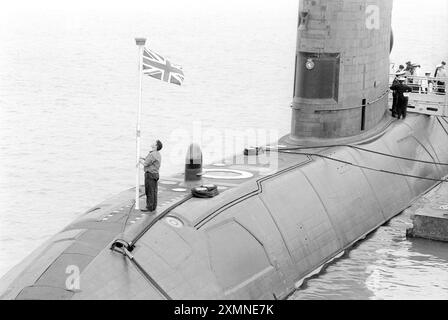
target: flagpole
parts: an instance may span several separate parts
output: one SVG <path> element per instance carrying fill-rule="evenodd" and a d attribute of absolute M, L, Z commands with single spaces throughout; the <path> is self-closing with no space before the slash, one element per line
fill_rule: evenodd
<path fill-rule="evenodd" d="M 136 38 L 135 40 L 137 45 L 139 48 L 139 92 L 139 100 L 137 120 L 136 131 L 136 159 L 137 163 L 136 170 L 136 178 L 135 201 L 135 209 L 140 211 L 140 205 L 139 201 L 140 195 L 140 152 L 141 154 L 140 145 L 141 136 L 140 125 L 141 121 L 142 101 L 142 95 L 143 63 L 143 53 L 144 47 L 146 43 L 146 38 Z"/>

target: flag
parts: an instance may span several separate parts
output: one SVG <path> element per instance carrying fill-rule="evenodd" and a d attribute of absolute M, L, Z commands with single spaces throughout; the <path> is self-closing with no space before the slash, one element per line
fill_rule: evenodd
<path fill-rule="evenodd" d="M 182 85 L 184 78 L 184 74 L 181 67 L 177 65 L 173 64 L 162 56 L 146 48 L 145 47 L 143 54 L 143 68 L 142 73 L 154 78 L 170 83 L 178 85 Z"/>

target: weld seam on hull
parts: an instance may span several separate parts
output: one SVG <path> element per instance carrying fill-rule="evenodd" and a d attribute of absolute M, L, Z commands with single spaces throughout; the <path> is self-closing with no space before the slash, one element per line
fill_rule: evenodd
<path fill-rule="evenodd" d="M 189 200 L 193 198 L 194 197 L 190 194 L 180 201 L 168 208 L 153 220 L 151 221 L 149 225 L 142 230 L 133 240 L 129 243 L 131 247 L 134 246 L 137 241 L 150 229 L 159 221 L 162 219 L 173 210 Z"/>

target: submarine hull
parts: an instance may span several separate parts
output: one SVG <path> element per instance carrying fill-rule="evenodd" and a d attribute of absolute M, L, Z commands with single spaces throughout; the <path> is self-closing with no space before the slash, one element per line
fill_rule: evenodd
<path fill-rule="evenodd" d="M 161 181 L 161 196 L 169 195 L 170 201 L 166 200 L 157 217 L 147 217 L 132 225 L 120 213 L 104 221 L 115 208 L 128 206 L 132 201 L 132 190 L 98 206 L 58 234 L 26 261 L 15 268 L 0 281 L 1 299 L 283 299 L 288 297 L 302 281 L 348 249 L 355 243 L 404 210 L 415 200 L 439 183 L 410 176 L 418 176 L 430 179 L 440 179 L 448 174 L 448 167 L 431 163 L 448 163 L 448 123 L 438 118 L 414 115 L 401 122 L 393 122 L 381 135 L 359 143 L 365 149 L 428 162 L 424 163 L 367 153 L 347 147 L 324 148 L 312 151 L 317 154 L 351 163 L 350 165 L 320 157 L 283 153 L 278 154 L 278 169 L 269 172 L 264 164 L 229 164 L 223 169 L 248 172 L 253 176 L 235 181 L 204 177 L 205 183 L 213 183 L 220 186 L 221 194 L 213 199 L 191 199 L 188 193 L 171 192 L 182 184 L 180 177 Z M 126 255 L 109 248 L 118 237 L 133 245 L 133 250 Z M 79 288 L 67 289 L 67 283 L 71 275 L 66 272 L 70 266 L 78 266 L 79 272 Z M 395 174 L 371 170 L 367 168 L 391 171 Z M 205 172 L 217 167 L 205 166 Z M 126 225 L 128 232 L 120 233 Z"/>

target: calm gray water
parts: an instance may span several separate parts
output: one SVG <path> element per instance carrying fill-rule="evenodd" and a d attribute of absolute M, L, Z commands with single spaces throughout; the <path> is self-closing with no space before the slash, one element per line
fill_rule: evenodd
<path fill-rule="evenodd" d="M 297 1 L 212 1 L 188 0 L 188 7 L 184 1 L 126 1 L 126 6 L 99 1 L 39 1 L 39 6 L 30 1 L 19 0 L 10 5 L 0 4 L 0 206 L 0 275 L 4 274 L 47 239 L 88 209 L 107 198 L 134 185 L 135 127 L 137 100 L 137 49 L 133 40 L 135 36 L 147 36 L 151 48 L 165 55 L 184 67 L 186 78 L 184 87 L 170 86 L 148 78 L 144 82 L 142 129 L 142 144 L 145 152 L 154 138 L 160 138 L 165 144 L 162 175 L 169 175 L 183 170 L 183 158 L 195 127 L 201 125 L 202 131 L 250 128 L 271 130 L 280 136 L 289 132 L 297 20 Z M 448 246 L 431 242 L 405 240 L 405 230 L 411 221 L 403 214 L 381 229 L 292 297 L 298 299 L 339 299 L 448 298 Z M 448 16 L 446 0 L 395 0 L 394 20 L 396 44 L 391 60 L 402 63 L 409 60 L 420 63 L 428 71 L 443 59 L 448 59 L 447 27 Z M 211 142 L 204 141 L 203 146 L 207 162 L 220 158 Z"/>

